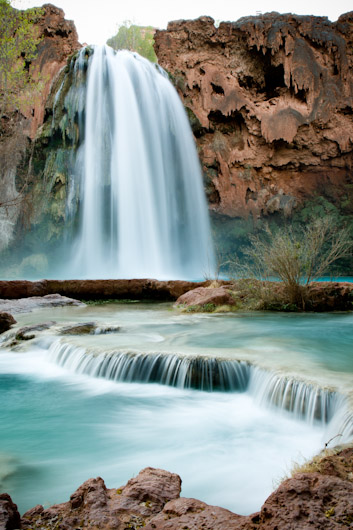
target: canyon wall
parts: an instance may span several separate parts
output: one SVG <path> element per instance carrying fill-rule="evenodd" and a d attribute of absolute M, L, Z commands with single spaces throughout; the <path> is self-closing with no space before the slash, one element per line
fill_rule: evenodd
<path fill-rule="evenodd" d="M 0 251 L 3 251 L 1 262 L 3 266 L 7 264 L 15 277 L 17 272 L 13 267 L 13 258 L 19 253 L 29 254 L 33 252 L 34 242 L 29 240 L 28 250 L 22 248 L 27 245 L 24 238 L 28 231 L 41 222 L 43 210 L 50 208 L 59 199 L 58 190 L 62 196 L 62 190 L 55 189 L 55 181 L 43 172 L 43 165 L 46 154 L 40 152 L 40 146 L 34 141 L 41 136 L 41 127 L 46 117 L 46 103 L 60 73 L 66 65 L 69 57 L 81 47 L 74 23 L 65 19 L 64 11 L 50 4 L 45 4 L 36 23 L 39 39 L 36 58 L 28 66 L 30 74 L 36 82 L 33 92 L 28 94 L 18 108 L 9 109 L 0 118 Z M 36 238 L 45 241 L 42 234 Z"/>
<path fill-rule="evenodd" d="M 331 23 L 327 18 L 273 13 L 222 23 L 217 28 L 210 17 L 168 23 L 168 29 L 155 32 L 155 47 L 160 65 L 167 70 L 183 101 L 192 126 L 204 174 L 204 184 L 212 216 L 216 242 L 223 261 L 249 242 L 249 233 L 268 224 L 304 224 L 313 216 L 331 215 L 349 225 L 353 233 L 353 184 L 352 163 L 353 141 L 353 12 L 341 16 L 337 22 Z M 80 47 L 73 22 L 65 20 L 63 11 L 47 3 L 38 25 L 42 36 L 33 70 L 41 73 L 45 86 L 30 108 L 14 117 L 21 122 L 21 138 L 0 136 L 0 149 L 10 155 L 1 159 L 3 177 L 0 196 L 16 198 L 5 210 L 0 208 L 0 250 L 6 248 L 2 261 L 8 269 L 2 275 L 9 277 L 31 277 L 31 271 L 46 274 L 48 249 L 56 248 L 68 221 L 65 209 L 72 175 L 72 147 L 77 141 L 77 117 L 69 94 L 72 77 L 66 61 Z M 346 273 L 353 272 L 348 260 L 340 269 Z"/>
<path fill-rule="evenodd" d="M 335 210 L 339 215 L 350 217 L 353 213 L 353 185 L 352 164 L 353 142 L 353 11 L 342 16 L 333 24 L 325 17 L 301 16 L 288 14 L 268 13 L 260 16 L 243 18 L 235 22 L 222 22 L 217 29 L 212 18 L 202 17 L 196 20 L 171 22 L 166 30 L 155 32 L 155 47 L 160 65 L 167 70 L 181 97 L 190 117 L 204 173 L 206 189 L 211 211 L 227 219 L 249 219 L 252 225 L 263 219 L 296 217 L 301 211 L 303 221 L 309 210 L 319 215 Z"/>

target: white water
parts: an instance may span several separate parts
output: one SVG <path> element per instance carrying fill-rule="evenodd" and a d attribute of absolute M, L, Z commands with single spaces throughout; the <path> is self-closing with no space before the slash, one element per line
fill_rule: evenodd
<path fill-rule="evenodd" d="M 19 324 L 5 336 L 0 351 L 0 457 L 2 489 L 10 493 L 22 511 L 39 503 L 50 504 L 65 501 L 87 477 L 102 476 L 108 487 L 119 487 L 146 466 L 160 467 L 180 474 L 183 480 L 182 496 L 193 497 L 245 514 L 258 510 L 279 479 L 290 470 L 293 461 L 301 462 L 317 453 L 333 438 L 328 447 L 353 439 L 352 395 L 351 388 L 353 368 L 351 353 L 353 314 L 317 315 L 271 314 L 239 314 L 227 315 L 179 314 L 170 310 L 170 304 L 138 304 L 89 307 L 53 308 L 49 317 L 58 323 L 52 328 L 39 333 L 34 342 L 26 341 L 14 351 L 5 350 L 6 338 L 20 326 L 35 324 L 48 320 L 47 309 L 16 316 Z M 93 322 L 102 333 L 84 336 L 61 335 L 67 324 Z M 106 328 L 117 332 L 103 333 Z"/>
<path fill-rule="evenodd" d="M 187 117 L 178 95 L 164 73 L 157 67 L 137 54 L 124 51 L 115 52 L 107 46 L 95 47 L 88 65 L 85 105 L 79 97 L 83 115 L 79 119 L 81 144 L 78 151 L 75 171 L 79 186 L 79 196 L 74 199 L 70 193 L 72 213 L 79 216 L 79 229 L 73 244 L 74 256 L 65 273 L 77 277 L 111 278 L 152 277 L 162 279 L 181 278 L 198 279 L 212 271 L 214 262 L 207 208 L 203 190 L 201 172 L 194 141 Z M 77 75 L 82 67 L 85 49 L 78 59 Z"/>

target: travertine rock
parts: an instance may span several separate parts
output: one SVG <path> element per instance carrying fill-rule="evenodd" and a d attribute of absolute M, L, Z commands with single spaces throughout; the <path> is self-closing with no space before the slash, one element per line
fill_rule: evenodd
<path fill-rule="evenodd" d="M 210 284 L 210 281 L 198 283 L 187 281 L 178 280 L 172 281 L 162 281 L 151 279 L 118 279 L 116 280 L 56 280 L 26 281 L 22 280 L 6 281 L 0 281 L 0 298 L 13 299 L 59 294 L 67 297 L 83 299 L 144 299 L 167 300 L 175 300 L 184 293 L 200 286 L 206 286 Z M 2 307 L 0 303 L 0 310 L 6 308 L 6 304 Z"/>
<path fill-rule="evenodd" d="M 142 528 L 150 518 L 159 513 L 168 501 L 179 497 L 181 486 L 181 481 L 179 476 L 160 469 L 146 468 L 140 472 L 137 477 L 132 479 L 123 487 L 116 489 L 107 489 L 102 478 L 91 479 L 82 484 L 70 498 L 69 502 L 63 503 L 44 510 L 42 506 L 38 506 L 22 515 L 22 529 L 45 528 L 50 529 L 59 528 L 63 530 L 77 528 L 97 530 L 107 529 L 122 530 L 126 528 Z"/>
<path fill-rule="evenodd" d="M 22 518 L 22 529 L 65 530 L 76 528 L 99 530 L 121 530 L 143 528 L 150 530 L 301 530 L 333 530 L 353 527 L 353 458 L 353 449 L 349 447 L 332 454 L 317 458 L 312 472 L 300 473 L 282 483 L 279 487 L 265 502 L 260 512 L 247 516 L 241 516 L 222 508 L 208 505 L 196 499 L 180 498 L 181 481 L 179 476 L 159 469 L 147 468 L 141 471 L 137 477 L 128 481 L 126 485 L 117 489 L 107 489 L 102 478 L 88 480 L 70 497 L 70 501 L 45 509 L 39 505 L 25 513 Z M 6 502 L 13 506 L 11 499 L 5 494 Z M 9 529 L 18 528 L 9 525 Z"/>
<path fill-rule="evenodd" d="M 185 293 L 177 299 L 176 305 L 185 306 L 204 306 L 210 304 L 218 306 L 227 305 L 235 305 L 235 299 L 232 295 L 230 290 L 230 286 L 220 286 L 214 288 L 198 287 Z"/>
<path fill-rule="evenodd" d="M 20 519 L 20 515 L 17 509 L 17 505 L 13 503 L 11 497 L 5 493 L 0 493 L 0 530 L 12 530 L 19 529 L 21 524 Z"/>
<path fill-rule="evenodd" d="M 232 217 L 260 216 L 277 213 L 287 217 L 306 199 L 321 196 L 343 208 L 346 213 L 353 213 L 352 168 L 353 136 L 353 11 L 342 16 L 333 24 L 325 17 L 302 16 L 274 13 L 240 19 L 236 22 L 222 22 L 217 29 L 212 18 L 204 17 L 195 20 L 170 22 L 167 29 L 155 33 L 155 47 L 159 62 L 171 75 L 191 118 L 205 175 L 205 181 L 211 210 Z"/>
<path fill-rule="evenodd" d="M 28 135 L 33 139 L 39 126 L 43 123 L 45 108 L 45 104 L 54 79 L 58 73 L 66 64 L 68 57 L 81 47 L 78 41 L 78 37 L 74 22 L 65 19 L 65 14 L 63 10 L 49 3 L 43 5 L 44 12 L 42 16 L 36 24 L 39 29 L 39 34 L 42 38 L 38 48 L 38 53 L 36 58 L 32 65 L 34 77 L 38 76 L 45 81 L 39 97 L 35 97 L 34 107 L 30 109 L 24 109 L 24 113 L 28 119 L 26 127 Z"/>
<path fill-rule="evenodd" d="M 12 325 L 16 323 L 16 321 L 12 315 L 8 312 L 4 311 L 0 311 L 0 334 L 5 332 L 6 331 L 11 328 Z"/>

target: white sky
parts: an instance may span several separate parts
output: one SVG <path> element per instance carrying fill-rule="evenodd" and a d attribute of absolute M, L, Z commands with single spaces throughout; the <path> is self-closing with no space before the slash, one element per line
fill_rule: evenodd
<path fill-rule="evenodd" d="M 234 21 L 244 16 L 255 15 L 258 10 L 263 13 L 273 11 L 283 13 L 310 14 L 327 17 L 334 22 L 340 15 L 353 9 L 352 0 L 338 0 L 334 2 L 326 0 L 298 0 L 289 2 L 288 0 L 249 0 L 245 1 L 235 0 L 177 0 L 171 1 L 163 0 L 50 0 L 53 4 L 63 9 L 67 19 L 74 20 L 81 43 L 96 44 L 104 44 L 106 40 L 115 34 L 119 25 L 127 20 L 140 25 L 149 25 L 160 28 L 166 28 L 168 21 L 180 19 L 192 19 L 204 15 L 212 16 L 216 21 Z M 12 0 L 12 6 L 21 9 L 37 6 L 47 2 L 27 0 Z"/>

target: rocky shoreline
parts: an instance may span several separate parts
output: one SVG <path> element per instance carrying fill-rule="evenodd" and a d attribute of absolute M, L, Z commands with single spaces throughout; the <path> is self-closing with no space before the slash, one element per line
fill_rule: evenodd
<path fill-rule="evenodd" d="M 235 310 L 259 309 L 286 310 L 285 303 L 276 303 L 276 299 L 286 299 L 282 282 L 263 282 L 253 279 L 228 281 L 224 280 L 196 282 L 179 280 L 163 281 L 152 279 L 121 279 L 112 280 L 48 280 L 30 281 L 24 280 L 0 281 L 0 311 L 7 311 L 12 313 L 11 307 L 15 305 L 9 301 L 30 298 L 35 302 L 35 298 L 46 297 L 46 302 L 40 302 L 56 305 L 91 300 L 134 300 L 175 301 L 177 306 L 186 307 L 192 306 L 201 310 L 205 305 L 220 306 L 226 305 Z M 307 289 L 308 302 L 304 310 L 309 311 L 346 311 L 353 310 L 353 283 L 345 282 L 312 282 Z M 273 302 L 257 307 L 254 303 L 250 304 L 256 293 L 257 299 L 261 298 L 260 289 L 265 286 L 267 293 L 273 293 Z M 66 300 L 59 301 L 60 296 L 75 300 L 73 301 Z"/>
<path fill-rule="evenodd" d="M 181 487 L 181 478 L 177 475 L 160 469 L 146 468 L 122 487 L 107 489 L 102 478 L 89 479 L 72 494 L 69 501 L 46 509 L 39 504 L 28 511 L 21 517 L 9 494 L 0 494 L 0 530 L 35 529 L 58 530 L 85 529 L 98 530 L 120 530 L 144 528 L 150 530 L 271 530 L 330 529 L 353 528 L 353 447 L 346 447 L 334 452 L 324 452 L 292 477 L 284 481 L 267 499 L 259 512 L 246 516 L 241 516 L 223 508 L 208 505 L 196 499 L 180 497 Z"/>

